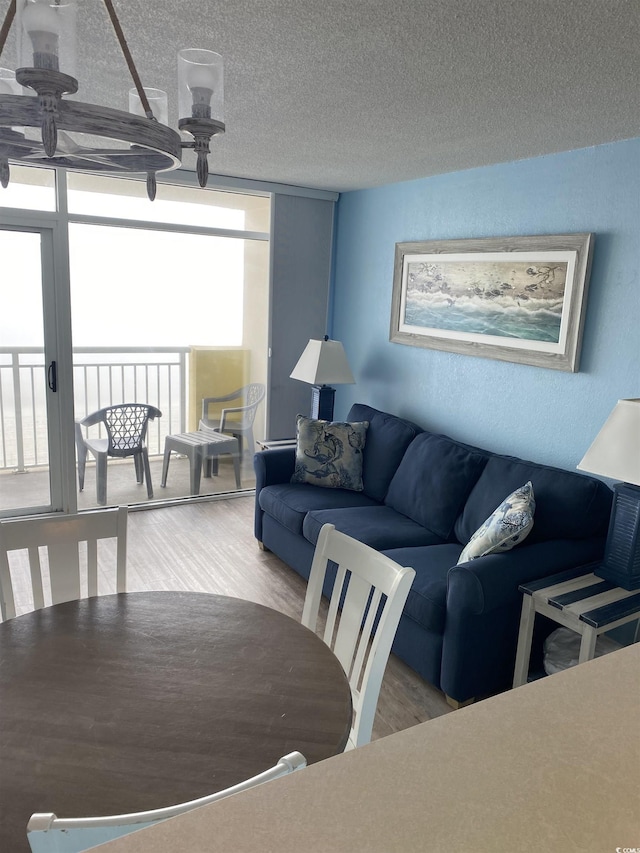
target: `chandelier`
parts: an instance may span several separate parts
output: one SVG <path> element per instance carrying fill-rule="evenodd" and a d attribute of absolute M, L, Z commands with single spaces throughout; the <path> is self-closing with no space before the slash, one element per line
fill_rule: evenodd
<path fill-rule="evenodd" d="M 188 49 L 178 52 L 179 129 L 185 136 L 167 126 L 167 95 L 160 90 L 143 87 L 111 0 L 103 0 L 134 84 L 129 94 L 129 112 L 63 98 L 76 93 L 79 85 L 75 75 L 75 29 L 77 0 L 11 0 L 0 33 L 0 58 L 13 22 L 17 19 L 19 67 L 14 71 L 0 67 L 0 183 L 7 188 L 10 177 L 9 161 L 33 165 L 58 166 L 73 170 L 117 174 L 147 173 L 147 194 L 152 201 L 156 191 L 156 173 L 180 167 L 182 149 L 193 149 L 197 157 L 196 170 L 200 186 L 207 185 L 209 144 L 212 137 L 224 133 L 223 110 L 223 68 L 221 55 L 208 50 Z"/>

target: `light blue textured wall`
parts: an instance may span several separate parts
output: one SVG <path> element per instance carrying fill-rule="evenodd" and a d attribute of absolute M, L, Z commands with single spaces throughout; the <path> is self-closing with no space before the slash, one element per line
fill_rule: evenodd
<path fill-rule="evenodd" d="M 427 428 L 482 447 L 570 469 L 575 467 L 619 397 L 640 397 L 640 139 L 344 194 L 338 204 L 334 287 L 332 297 L 332 336 L 344 343 L 357 384 L 337 388 L 336 418 L 345 416 L 351 403 L 357 401 L 413 419 Z M 422 240 L 594 232 L 595 244 L 579 373 L 572 373 L 389 343 L 389 328 L 395 242 Z"/>

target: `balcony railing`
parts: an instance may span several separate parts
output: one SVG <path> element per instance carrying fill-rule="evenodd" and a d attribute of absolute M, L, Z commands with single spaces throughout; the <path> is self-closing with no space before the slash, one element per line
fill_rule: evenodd
<path fill-rule="evenodd" d="M 186 407 L 188 347 L 129 348 L 74 348 L 74 400 L 76 417 L 80 418 L 103 407 L 122 402 L 142 402 L 152 404 L 163 412 L 162 418 L 150 423 L 147 441 L 150 455 L 160 455 L 163 451 L 165 435 L 185 431 L 187 418 Z M 23 471 L 31 467 L 48 466 L 45 366 L 43 349 L 0 347 L 0 469 L 13 469 Z"/>

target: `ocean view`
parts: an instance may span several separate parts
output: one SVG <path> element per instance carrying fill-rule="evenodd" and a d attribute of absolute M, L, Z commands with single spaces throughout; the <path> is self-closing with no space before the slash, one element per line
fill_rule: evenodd
<path fill-rule="evenodd" d="M 468 261 L 431 259 L 435 256 L 424 256 L 425 260 L 408 264 L 403 325 L 444 330 L 460 333 L 476 334 L 553 343 L 559 343 L 568 267 L 567 262 L 499 261 Z"/>
<path fill-rule="evenodd" d="M 411 299 L 407 299 L 404 322 L 409 325 L 462 332 L 557 343 L 560 335 L 562 301 L 552 302 L 545 300 L 530 299 L 525 307 L 514 303 L 514 297 L 498 297 L 489 301 L 470 296 L 459 297 L 454 304 L 448 297 L 434 294 L 412 294 Z"/>
<path fill-rule="evenodd" d="M 77 419 L 106 406 L 124 401 L 150 403 L 162 411 L 163 417 L 150 424 L 148 438 L 150 455 L 162 454 L 165 435 L 180 431 L 185 391 L 188 386 L 188 347 L 165 352 L 137 351 L 132 348 L 105 352 L 81 351 L 74 358 L 74 412 Z M 6 348 L 0 355 L 0 468 L 18 469 L 49 465 L 45 392 L 46 378 L 42 354 L 21 352 L 19 348 Z M 20 376 L 20 407 L 16 406 L 15 370 Z M 181 380 L 184 372 L 185 386 Z"/>

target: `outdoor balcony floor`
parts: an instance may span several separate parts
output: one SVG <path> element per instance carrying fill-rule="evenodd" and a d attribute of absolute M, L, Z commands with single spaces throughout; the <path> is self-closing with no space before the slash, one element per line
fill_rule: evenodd
<path fill-rule="evenodd" d="M 133 459 L 109 459 L 107 474 L 107 505 L 116 505 L 161 502 L 190 496 L 189 463 L 186 457 L 172 454 L 168 472 L 167 487 L 161 487 L 162 471 L 162 457 L 151 457 L 150 465 L 154 496 L 151 502 L 147 497 L 146 484 L 137 485 Z M 0 510 L 40 506 L 46 501 L 48 493 L 48 468 L 31 468 L 25 474 L 9 470 L 0 472 Z M 200 495 L 237 492 L 233 466 L 231 457 L 220 456 L 217 476 L 209 478 L 201 477 Z M 78 493 L 78 509 L 85 509 L 97 506 L 96 497 L 95 463 L 87 461 L 84 490 Z M 246 454 L 241 466 L 241 491 L 255 489 L 255 479 L 252 456 Z"/>

